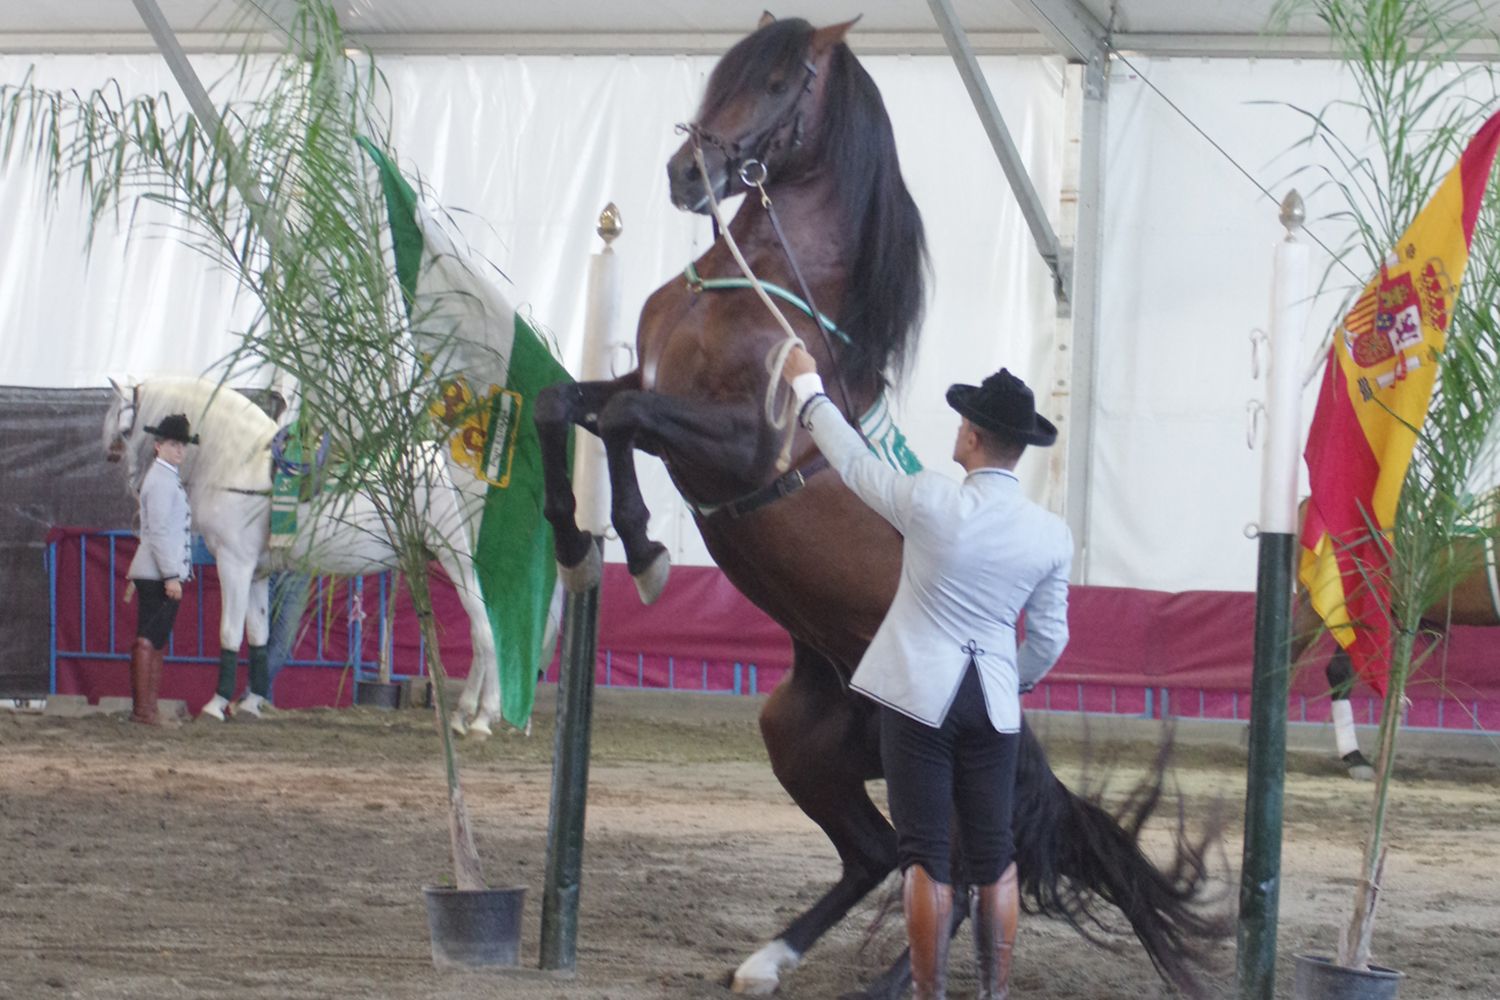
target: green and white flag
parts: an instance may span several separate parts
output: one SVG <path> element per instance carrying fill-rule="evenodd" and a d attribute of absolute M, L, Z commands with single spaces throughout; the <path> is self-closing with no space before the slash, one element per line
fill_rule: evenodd
<path fill-rule="evenodd" d="M 503 717 L 514 726 L 524 727 L 532 711 L 544 629 L 556 577 L 553 534 L 543 515 L 544 487 L 539 442 L 531 415 L 537 392 L 548 385 L 573 380 L 533 328 L 508 303 L 488 276 L 489 265 L 475 262 L 420 205 L 415 191 L 377 147 L 362 138 L 360 142 L 378 167 L 389 216 L 397 275 L 417 344 L 442 382 L 441 398 L 433 401 L 432 414 L 451 428 L 450 460 L 487 485 L 477 542 L 475 566 L 494 637 L 499 664 Z"/>

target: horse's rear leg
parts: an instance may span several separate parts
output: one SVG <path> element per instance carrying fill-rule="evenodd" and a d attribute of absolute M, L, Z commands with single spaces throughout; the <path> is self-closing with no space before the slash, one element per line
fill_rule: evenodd
<path fill-rule="evenodd" d="M 1355 680 L 1351 662 L 1343 648 L 1334 643 L 1334 654 L 1325 667 L 1331 698 L 1330 710 L 1338 755 L 1344 763 L 1351 778 L 1358 780 L 1373 780 L 1374 769 L 1360 751 L 1349 697 Z M 1319 648 L 1315 643 L 1324 633 L 1323 621 L 1313 608 L 1304 587 L 1299 583 L 1293 610 L 1291 653 L 1292 669 L 1312 665 L 1312 654 Z"/>
<path fill-rule="evenodd" d="M 1372 781 L 1375 776 L 1374 768 L 1360 751 L 1350 698 L 1355 679 L 1352 663 L 1346 651 L 1338 645 L 1325 670 L 1331 693 L 1331 718 L 1334 726 L 1337 751 L 1353 780 Z"/>
<path fill-rule="evenodd" d="M 781 974 L 795 966 L 816 941 L 896 868 L 896 839 L 894 830 L 869 798 L 864 783 L 878 772 L 878 745 L 872 707 L 842 693 L 832 664 L 798 642 L 793 674 L 772 693 L 760 715 L 762 734 L 775 774 L 802 811 L 825 831 L 844 866 L 840 879 L 810 908 L 787 925 L 776 938 L 742 963 L 734 973 L 732 987 L 737 993 L 768 995 L 779 987 Z"/>
<path fill-rule="evenodd" d="M 501 689 L 498 671 L 498 655 L 481 587 L 474 566 L 474 553 L 462 524 L 462 508 L 441 506 L 449 498 L 457 498 L 456 490 L 435 488 L 431 493 L 432 525 L 428 545 L 449 578 L 469 620 L 472 653 L 468 677 L 459 700 L 458 709 L 450 718 L 450 728 L 461 734 L 469 734 L 481 739 L 492 735 L 491 721 L 501 714 Z"/>
<path fill-rule="evenodd" d="M 637 388 L 640 383 L 639 372 L 633 372 L 611 382 L 562 383 L 545 388 L 538 393 L 534 410 L 534 420 L 539 440 L 545 487 L 544 514 L 553 528 L 555 549 L 561 577 L 569 591 L 581 592 L 596 587 L 603 573 L 597 546 L 589 533 L 578 528 L 576 521 L 576 500 L 571 482 L 568 454 L 568 430 L 573 424 L 597 434 L 599 413 L 613 395 L 623 390 Z"/>

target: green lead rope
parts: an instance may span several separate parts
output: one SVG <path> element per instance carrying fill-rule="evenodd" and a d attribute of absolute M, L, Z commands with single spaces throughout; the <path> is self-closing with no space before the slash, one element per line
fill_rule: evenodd
<path fill-rule="evenodd" d="M 837 338 L 847 346 L 851 344 L 849 336 L 839 329 L 832 320 L 820 312 L 815 314 L 812 308 L 801 298 L 789 290 L 762 280 L 759 285 L 768 293 L 792 305 L 821 324 L 825 330 Z M 699 276 L 693 263 L 689 263 L 683 272 L 690 288 L 695 292 L 709 290 L 753 289 L 754 285 L 747 277 L 703 279 Z"/>

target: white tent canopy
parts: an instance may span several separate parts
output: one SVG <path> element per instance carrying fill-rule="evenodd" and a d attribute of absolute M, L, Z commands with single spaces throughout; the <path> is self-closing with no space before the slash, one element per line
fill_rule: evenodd
<path fill-rule="evenodd" d="M 1320 35 L 1264 36 L 1269 3 L 1085 2 L 1082 8 L 1114 31 L 1107 118 L 1101 140 L 1103 176 L 1097 333 L 1093 336 L 1084 583 L 1169 590 L 1253 588 L 1256 550 L 1243 529 L 1257 518 L 1260 455 L 1246 447 L 1246 403 L 1264 395 L 1250 373 L 1249 333 L 1267 322 L 1272 244 L 1282 236 L 1275 204 L 1241 174 L 1241 167 L 1278 196 L 1296 182 L 1309 198 L 1310 230 L 1333 247 L 1344 233 L 1321 217 L 1337 206 L 1312 180 L 1286 181 L 1314 152 L 1293 147 L 1308 125 L 1288 104 L 1319 111 L 1348 87 L 1336 61 L 1301 57 L 1328 49 Z M 416 6 L 351 0 L 338 5 L 350 34 L 377 51 L 394 99 L 393 143 L 406 169 L 421 173 L 446 204 L 477 213 L 469 237 L 511 280 L 505 291 L 557 337 L 569 368 L 579 370 L 587 256 L 596 249 L 595 215 L 610 200 L 622 207 L 626 231 L 617 244 L 627 313 L 704 248 L 708 225 L 668 206 L 663 167 L 717 54 L 756 24 L 764 0 L 587 0 L 566 4 L 437 0 Z M 927 227 L 934 277 L 920 355 L 897 403 L 898 420 L 927 464 L 945 466 L 956 420 L 940 402 L 944 387 L 1008 366 L 1037 388 L 1039 401 L 1071 375 L 1060 341 L 1052 282 L 923 0 L 820 1 L 794 13 L 822 23 L 864 15 L 849 40 L 881 87 L 894 123 L 904 171 Z M 107 375 L 203 371 L 227 353 L 253 308 L 158 225 L 104 236 L 84 265 L 80 214 L 69 200 L 50 216 L 28 171 L 13 166 L 0 179 L 0 210 L 11 223 L 0 235 L 0 384 L 57 387 L 99 386 Z M 1016 6 L 984 0 L 958 0 L 953 7 L 982 55 L 982 69 L 1053 227 L 1059 227 L 1077 118 L 1068 102 L 1079 82 Z M 74 0 L 67 4 L 3 5 L 0 80 L 16 83 L 33 67 L 39 84 L 88 88 L 114 77 L 130 91 L 177 90 L 130 5 L 114 0 Z M 221 32 L 242 17 L 232 3 L 162 2 L 167 17 L 197 53 L 193 64 L 206 82 L 230 65 Z M 640 459 L 655 534 L 680 562 L 707 562 L 690 517 L 656 462 Z M 1040 451 L 1021 470 L 1035 497 L 1072 506 Z M 1316 303 L 1308 354 L 1339 304 L 1335 293 Z M 1059 0 L 1036 1 L 1043 13 L 1078 9 Z"/>
<path fill-rule="evenodd" d="M 858 18 L 862 52 L 942 54 L 948 52 L 925 0 L 815 0 L 792 6 L 760 0 L 571 0 L 567 3 L 541 3 L 534 0 L 427 0 L 420 4 L 351 0 L 333 0 L 342 25 L 359 44 L 385 52 L 520 52 L 539 53 L 718 54 L 753 26 L 767 6 L 777 16 L 800 16 L 824 24 Z M 1257 55 L 1327 53 L 1327 39 L 1310 18 L 1296 19 L 1275 35 L 1266 34 L 1274 0 L 1184 2 L 1180 0 L 1041 0 L 1042 16 L 1060 21 L 1078 7 L 1111 32 L 1112 45 L 1122 50 L 1159 54 Z M 156 51 L 133 6 L 117 0 L 70 0 L 66 3 L 5 4 L 0 11 L 0 47 L 10 51 Z M 953 9 L 981 52 L 1050 53 L 1055 50 L 1019 4 L 989 0 L 954 0 Z M 189 49 L 239 49 L 246 18 L 235 0 L 158 0 L 164 15 Z M 261 0 L 261 5 L 274 10 L 279 0 Z"/>

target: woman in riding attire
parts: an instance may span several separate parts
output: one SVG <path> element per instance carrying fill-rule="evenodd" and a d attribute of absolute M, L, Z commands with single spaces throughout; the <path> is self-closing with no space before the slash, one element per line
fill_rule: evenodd
<path fill-rule="evenodd" d="M 182 596 L 182 584 L 191 578 L 191 514 L 187 494 L 178 474 L 188 446 L 197 444 L 198 436 L 189 434 L 189 421 L 183 413 L 164 417 L 158 426 L 144 428 L 155 437 L 155 459 L 142 480 L 139 497 L 139 545 L 127 573 L 139 599 L 136 638 L 131 651 L 130 672 L 133 708 L 131 720 L 148 725 L 159 725 L 158 700 L 164 656 Z"/>

